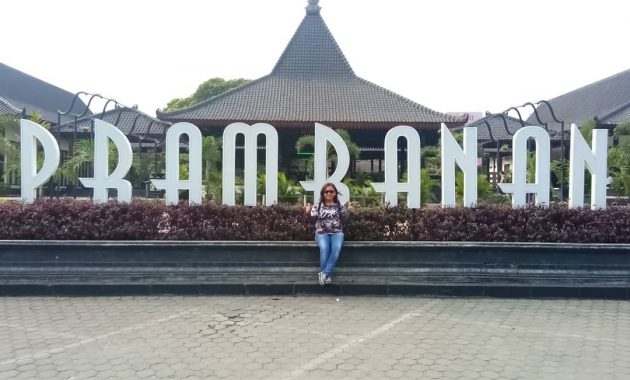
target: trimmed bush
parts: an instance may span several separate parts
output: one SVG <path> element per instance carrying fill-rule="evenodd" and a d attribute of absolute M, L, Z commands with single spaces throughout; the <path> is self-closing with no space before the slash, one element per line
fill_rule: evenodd
<path fill-rule="evenodd" d="M 271 207 L 221 206 L 209 203 L 198 206 L 179 205 L 166 207 L 161 201 L 145 201 L 135 200 L 129 204 L 116 203 L 96 204 L 89 201 L 63 200 L 40 200 L 30 205 L 14 202 L 0 203 L 0 239 L 9 240 L 39 239 L 44 240 L 263 240 L 272 241 L 295 240 L 312 240 L 313 226 L 301 207 L 280 205 Z M 403 208 L 366 208 L 355 211 L 346 229 L 346 240 L 379 241 L 405 240 L 432 241 L 558 242 L 591 243 L 630 243 L 630 207 L 611 207 L 606 210 L 569 209 L 564 205 L 554 205 L 548 208 L 533 207 L 514 209 L 508 206 L 484 205 L 476 208 L 426 208 L 414 210 Z"/>

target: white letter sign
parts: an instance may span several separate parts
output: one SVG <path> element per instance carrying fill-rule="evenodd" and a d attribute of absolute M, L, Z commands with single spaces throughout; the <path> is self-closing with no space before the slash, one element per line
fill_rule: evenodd
<path fill-rule="evenodd" d="M 316 122 L 315 127 L 314 171 L 314 181 L 300 181 L 300 183 L 305 190 L 314 193 L 314 202 L 318 204 L 320 196 L 320 190 L 323 185 L 328 182 L 334 183 L 340 193 L 338 197 L 340 202 L 344 204 L 350 200 L 349 188 L 341 182 L 347 172 L 350 162 L 350 158 L 348 149 L 342 138 L 335 132 L 331 129 Z M 329 141 L 337 153 L 337 165 L 333 174 L 328 178 L 328 168 L 327 145 Z"/>
<path fill-rule="evenodd" d="M 60 161 L 60 154 L 58 144 L 52 134 L 40 125 L 25 119 L 20 119 L 21 165 L 21 197 L 23 202 L 28 203 L 32 203 L 36 198 L 36 188 L 46 183 L 56 170 Z M 37 160 L 37 141 L 41 142 L 44 152 L 44 162 L 41 170 L 37 172 L 36 164 Z"/>
<path fill-rule="evenodd" d="M 389 206 L 398 206 L 398 192 L 407 192 L 407 208 L 420 208 L 421 204 L 421 146 L 419 134 L 414 128 L 407 126 L 397 126 L 388 131 L 385 137 L 384 147 L 385 163 L 385 182 L 372 184 L 374 188 L 377 192 L 385 193 L 385 200 Z M 397 144 L 400 137 L 404 137 L 407 142 L 407 183 L 398 182 L 398 148 Z"/>
<path fill-rule="evenodd" d="M 100 203 L 107 202 L 108 198 L 108 189 L 113 188 L 117 189 L 117 196 L 119 201 L 124 202 L 130 202 L 132 194 L 132 186 L 130 182 L 123 179 L 127 174 L 131 167 L 132 163 L 132 148 L 126 136 L 117 128 L 113 125 L 99 119 L 95 119 L 94 164 L 94 178 L 79 178 L 84 187 L 93 188 L 93 198 L 95 202 Z M 109 175 L 109 143 L 110 139 L 115 144 L 118 155 L 118 162 L 114 171 Z"/>
<path fill-rule="evenodd" d="M 549 202 L 550 182 L 550 141 L 548 133 L 542 127 L 532 126 L 528 126 L 520 129 L 513 135 L 513 162 L 512 183 L 498 184 L 503 192 L 508 193 L 512 193 L 512 203 L 513 207 L 522 207 L 526 206 L 526 195 L 529 193 L 535 193 L 535 204 L 539 206 L 548 206 Z M 534 138 L 536 145 L 536 170 L 534 183 L 527 183 L 527 143 L 529 138 Z"/>
<path fill-rule="evenodd" d="M 586 167 L 591 174 L 591 207 L 594 209 L 606 209 L 607 149 L 607 130 L 601 129 L 593 129 L 592 143 L 593 149 L 591 150 L 576 125 L 572 123 L 571 128 L 570 172 L 569 197 L 568 204 L 570 208 L 584 207 L 584 171 Z"/>
<path fill-rule="evenodd" d="M 456 204 L 456 198 L 455 163 L 459 166 L 463 173 L 464 177 L 464 189 L 463 201 L 464 207 L 475 207 L 477 200 L 477 127 L 466 127 L 463 129 L 464 145 L 463 151 L 446 126 L 442 122 L 441 129 L 441 156 L 442 178 L 442 207 L 454 207 Z"/>
<path fill-rule="evenodd" d="M 223 188 L 222 192 L 223 204 L 230 205 L 235 205 L 235 176 L 236 164 L 235 160 L 236 138 L 237 134 L 243 134 L 245 142 L 244 147 L 245 151 L 244 168 L 244 205 L 253 206 L 257 205 L 257 138 L 259 134 L 265 135 L 266 143 L 266 176 L 265 190 L 266 194 L 266 205 L 270 206 L 277 202 L 278 160 L 278 135 L 274 127 L 265 123 L 258 123 L 251 126 L 244 123 L 232 123 L 225 128 L 223 135 Z"/>
<path fill-rule="evenodd" d="M 201 204 L 202 198 L 202 135 L 199 129 L 193 124 L 186 122 L 180 122 L 169 127 L 166 137 L 166 179 L 152 179 L 151 181 L 157 189 L 164 189 L 166 201 L 167 205 L 176 205 L 179 201 L 179 190 L 188 190 L 189 194 L 189 204 Z M 180 139 L 183 134 L 188 135 L 189 140 L 188 144 L 189 156 L 188 180 L 184 180 L 180 179 Z"/>

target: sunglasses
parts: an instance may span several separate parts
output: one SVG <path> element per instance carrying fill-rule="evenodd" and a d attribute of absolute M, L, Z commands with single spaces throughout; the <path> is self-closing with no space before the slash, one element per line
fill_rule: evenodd
<path fill-rule="evenodd" d="M 326 194 L 332 194 L 337 193 L 333 190 L 327 190 L 323 192 Z"/>

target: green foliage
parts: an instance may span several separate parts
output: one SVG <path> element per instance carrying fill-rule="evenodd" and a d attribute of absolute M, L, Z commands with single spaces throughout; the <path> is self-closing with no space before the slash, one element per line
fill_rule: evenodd
<path fill-rule="evenodd" d="M 613 179 L 612 189 L 617 192 L 622 193 L 627 196 L 630 196 L 630 144 L 624 144 L 609 148 L 608 153 L 608 167 Z"/>
<path fill-rule="evenodd" d="M 618 137 L 621 136 L 630 136 L 630 120 L 628 120 L 616 126 L 614 130 L 614 135 Z"/>
<path fill-rule="evenodd" d="M 597 128 L 597 124 L 595 120 L 589 120 L 581 124 L 579 130 L 583 137 L 588 144 L 590 147 L 592 143 L 593 130 Z"/>
<path fill-rule="evenodd" d="M 424 146 L 421 151 L 421 155 L 424 160 L 424 166 L 430 173 L 435 174 L 439 174 L 441 165 L 441 149 L 437 146 Z"/>
<path fill-rule="evenodd" d="M 295 148 L 298 153 L 314 153 L 315 137 L 312 135 L 303 135 L 298 138 L 295 145 Z M 348 148 L 349 154 L 351 158 L 358 159 L 361 151 L 357 144 L 353 142 L 350 135 L 346 130 L 340 129 L 335 129 L 335 132 L 341 137 Z M 313 156 L 311 156 L 306 159 L 307 178 L 313 178 L 314 167 Z M 337 157 L 336 153 L 331 144 L 328 144 L 327 149 L 327 156 L 329 160 L 336 162 Z"/>
<path fill-rule="evenodd" d="M 298 138 L 295 145 L 295 148 L 298 153 L 301 153 L 314 154 L 314 151 L 315 139 L 314 135 L 303 135 Z"/>
<path fill-rule="evenodd" d="M 17 116 L 5 115 L 0 115 L 0 153 L 4 158 L 4 168 L 3 179 L 6 183 L 9 177 L 14 176 L 19 176 L 20 168 L 20 161 L 19 142 L 10 137 L 14 137 L 19 140 L 19 120 Z"/>
<path fill-rule="evenodd" d="M 70 180 L 77 181 L 81 173 L 81 169 L 93 166 L 94 160 L 94 141 L 91 139 L 81 139 L 74 142 L 73 155 L 65 160 L 58 173 L 63 175 Z M 108 167 L 110 172 L 113 171 L 117 163 L 117 150 L 114 143 L 110 142 L 108 145 Z"/>
<path fill-rule="evenodd" d="M 351 201 L 355 204 L 359 204 L 363 207 L 372 207 L 380 205 L 381 203 L 382 196 L 376 192 L 372 185 L 371 179 L 369 173 L 359 172 L 354 177 L 345 179 L 343 182 L 349 189 Z"/>
<path fill-rule="evenodd" d="M 226 80 L 222 78 L 215 77 L 210 79 L 199 85 L 194 94 L 186 98 L 175 98 L 168 102 L 166 107 L 164 109 L 165 112 L 169 112 L 190 107 L 227 91 L 250 82 L 250 80 L 241 78 L 237 79 Z"/>
<path fill-rule="evenodd" d="M 148 152 L 140 153 L 136 151 L 133 155 L 133 160 L 131 169 L 129 174 L 129 178 L 132 184 L 137 184 L 138 188 L 143 188 L 150 179 L 156 178 L 165 165 L 164 153 Z"/>
<path fill-rule="evenodd" d="M 563 166 L 562 161 L 557 159 L 550 162 L 550 168 L 551 172 L 555 175 L 557 181 L 557 185 L 563 184 L 568 187 L 569 179 L 569 161 L 566 159 Z"/>
<path fill-rule="evenodd" d="M 335 129 L 335 132 L 342 138 L 348 149 L 351 158 L 358 159 L 360 155 L 360 149 L 357 144 L 352 141 L 350 134 L 346 130 L 340 129 Z M 336 155 L 332 146 L 328 146 L 329 155 Z"/>
<path fill-rule="evenodd" d="M 461 146 L 463 145 L 463 132 L 459 131 L 461 132 L 458 132 L 452 133 L 452 135 L 456 142 Z"/>
<path fill-rule="evenodd" d="M 421 190 L 421 206 L 423 206 L 427 203 L 435 200 L 432 197 L 432 189 L 440 186 L 439 182 L 431 177 L 429 171 L 426 169 L 421 169 L 420 178 L 421 176 L 421 182 L 420 186 Z M 400 182 L 407 182 L 408 180 L 407 172 L 404 172 L 401 178 Z"/>
<path fill-rule="evenodd" d="M 491 199 L 495 193 L 495 189 L 492 184 L 487 181 L 487 177 L 484 175 L 477 175 L 477 199 L 482 200 Z M 458 169 L 456 172 L 455 182 L 456 194 L 456 201 L 459 205 L 463 203 L 464 187 L 464 175 L 462 171 Z"/>
<path fill-rule="evenodd" d="M 212 200 L 217 202 L 221 202 L 222 192 L 222 174 L 219 166 L 222 156 L 222 140 L 220 137 L 210 136 L 205 136 L 203 139 L 202 148 L 204 179 L 205 196 L 206 200 Z"/>
<path fill-rule="evenodd" d="M 304 191 L 301 185 L 294 181 L 288 178 L 284 172 L 278 172 L 278 203 L 293 204 L 299 203 L 302 199 Z M 258 175 L 257 182 L 257 193 L 262 194 L 266 193 L 266 175 L 262 173 Z"/>

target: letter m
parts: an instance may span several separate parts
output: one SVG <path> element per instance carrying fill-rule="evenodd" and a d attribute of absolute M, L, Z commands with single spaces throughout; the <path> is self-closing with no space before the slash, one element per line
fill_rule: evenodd
<path fill-rule="evenodd" d="M 251 126 L 244 123 L 239 122 L 228 125 L 225 129 L 223 135 L 223 168 L 222 191 L 223 205 L 235 205 L 235 182 L 236 162 L 235 158 L 236 138 L 238 134 L 244 134 L 244 205 L 252 206 L 256 205 L 257 193 L 257 141 L 259 133 L 265 135 L 266 143 L 266 159 L 265 165 L 266 181 L 265 185 L 266 199 L 266 205 L 271 205 L 277 202 L 278 145 L 278 134 L 274 127 L 265 123 L 258 123 Z"/>

